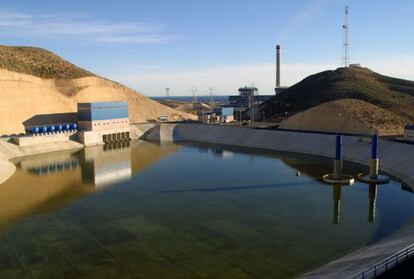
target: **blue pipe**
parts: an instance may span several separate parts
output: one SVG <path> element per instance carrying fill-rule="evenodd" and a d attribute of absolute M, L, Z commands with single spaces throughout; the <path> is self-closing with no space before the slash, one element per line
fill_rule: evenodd
<path fill-rule="evenodd" d="M 335 159 L 338 160 L 342 160 L 342 139 L 341 135 L 337 135 L 336 138 L 336 154 Z"/>
<path fill-rule="evenodd" d="M 372 138 L 372 146 L 371 159 L 377 159 L 378 157 L 378 135 L 373 135 Z"/>

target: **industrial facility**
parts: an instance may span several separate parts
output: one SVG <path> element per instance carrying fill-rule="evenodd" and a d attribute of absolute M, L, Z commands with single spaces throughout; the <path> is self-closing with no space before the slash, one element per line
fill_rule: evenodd
<path fill-rule="evenodd" d="M 80 133 L 79 135 L 80 141 L 86 145 L 90 145 L 123 141 L 129 140 L 130 136 L 130 130 L 128 114 L 128 102 L 99 102 L 95 103 L 78 103 L 78 121 Z"/>
<path fill-rule="evenodd" d="M 255 108 L 259 105 L 273 97 L 273 95 L 258 95 L 258 88 L 253 86 L 249 87 L 246 86 L 239 88 L 239 96 L 229 96 L 229 99 L 227 107 L 233 107 L 234 113 L 234 118 L 238 121 L 249 120 L 254 121 Z"/>
<path fill-rule="evenodd" d="M 84 103 L 78 103 L 77 119 L 76 123 L 67 123 L 63 122 L 54 124 L 41 125 L 26 127 L 26 136 L 22 136 L 14 137 L 15 144 L 22 146 L 51 143 L 64 141 L 72 139 L 77 139 L 86 146 L 103 144 L 130 141 L 130 126 L 128 114 L 128 102 L 117 102 L 106 102 Z M 51 117 L 59 120 L 59 113 L 57 116 L 52 114 Z"/>
<path fill-rule="evenodd" d="M 259 105 L 265 102 L 273 97 L 275 95 L 258 95 L 259 91 L 257 87 L 253 86 L 247 86 L 239 88 L 239 95 L 235 96 L 229 96 L 228 103 L 222 107 L 232 107 L 234 112 L 234 119 L 238 121 L 242 121 L 249 120 L 253 122 L 255 121 L 256 109 Z M 276 45 L 276 79 L 275 87 L 274 91 L 276 95 L 281 93 L 289 87 L 281 86 L 281 49 L 280 45 Z"/>
<path fill-rule="evenodd" d="M 281 61 L 281 49 L 280 45 L 276 45 L 276 84 L 274 91 L 275 91 L 275 95 L 279 94 L 288 88 L 288 87 L 281 86 L 281 67 L 280 69 Z"/>

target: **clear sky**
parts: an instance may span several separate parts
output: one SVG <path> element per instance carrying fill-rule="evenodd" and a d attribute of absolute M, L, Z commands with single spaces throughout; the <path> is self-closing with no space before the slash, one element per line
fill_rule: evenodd
<path fill-rule="evenodd" d="M 189 87 L 198 85 L 200 95 L 206 95 L 208 86 L 217 88 L 216 94 L 235 94 L 238 87 L 254 83 L 262 94 L 271 94 L 275 81 L 275 43 L 282 44 L 282 85 L 291 85 L 311 74 L 328 69 L 334 69 L 341 65 L 343 34 L 342 26 L 345 0 L 135 0 L 106 1 L 102 0 L 1 0 L 0 5 L 0 43 L 8 45 L 26 45 L 42 47 L 50 50 L 70 61 L 99 75 L 121 82 L 149 96 L 164 95 L 165 86 L 171 88 L 170 95 L 190 95 Z M 359 63 L 383 74 L 414 80 L 414 0 L 347 0 L 350 10 L 350 53 L 351 63 Z"/>

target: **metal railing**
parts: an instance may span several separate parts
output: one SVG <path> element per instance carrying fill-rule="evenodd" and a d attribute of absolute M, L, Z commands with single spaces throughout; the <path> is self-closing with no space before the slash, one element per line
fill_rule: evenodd
<path fill-rule="evenodd" d="M 380 261 L 360 272 L 348 278 L 351 279 L 359 279 L 357 278 L 367 279 L 374 278 L 378 276 L 403 262 L 409 258 L 414 254 L 414 244 L 413 244 L 394 254 L 390 256 L 385 259 Z"/>

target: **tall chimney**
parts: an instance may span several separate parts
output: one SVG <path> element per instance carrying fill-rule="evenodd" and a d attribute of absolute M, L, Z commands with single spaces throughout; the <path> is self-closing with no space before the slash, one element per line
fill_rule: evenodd
<path fill-rule="evenodd" d="M 280 86 L 280 54 L 281 50 L 280 49 L 280 45 L 277 45 L 276 48 L 276 88 L 279 88 Z"/>

